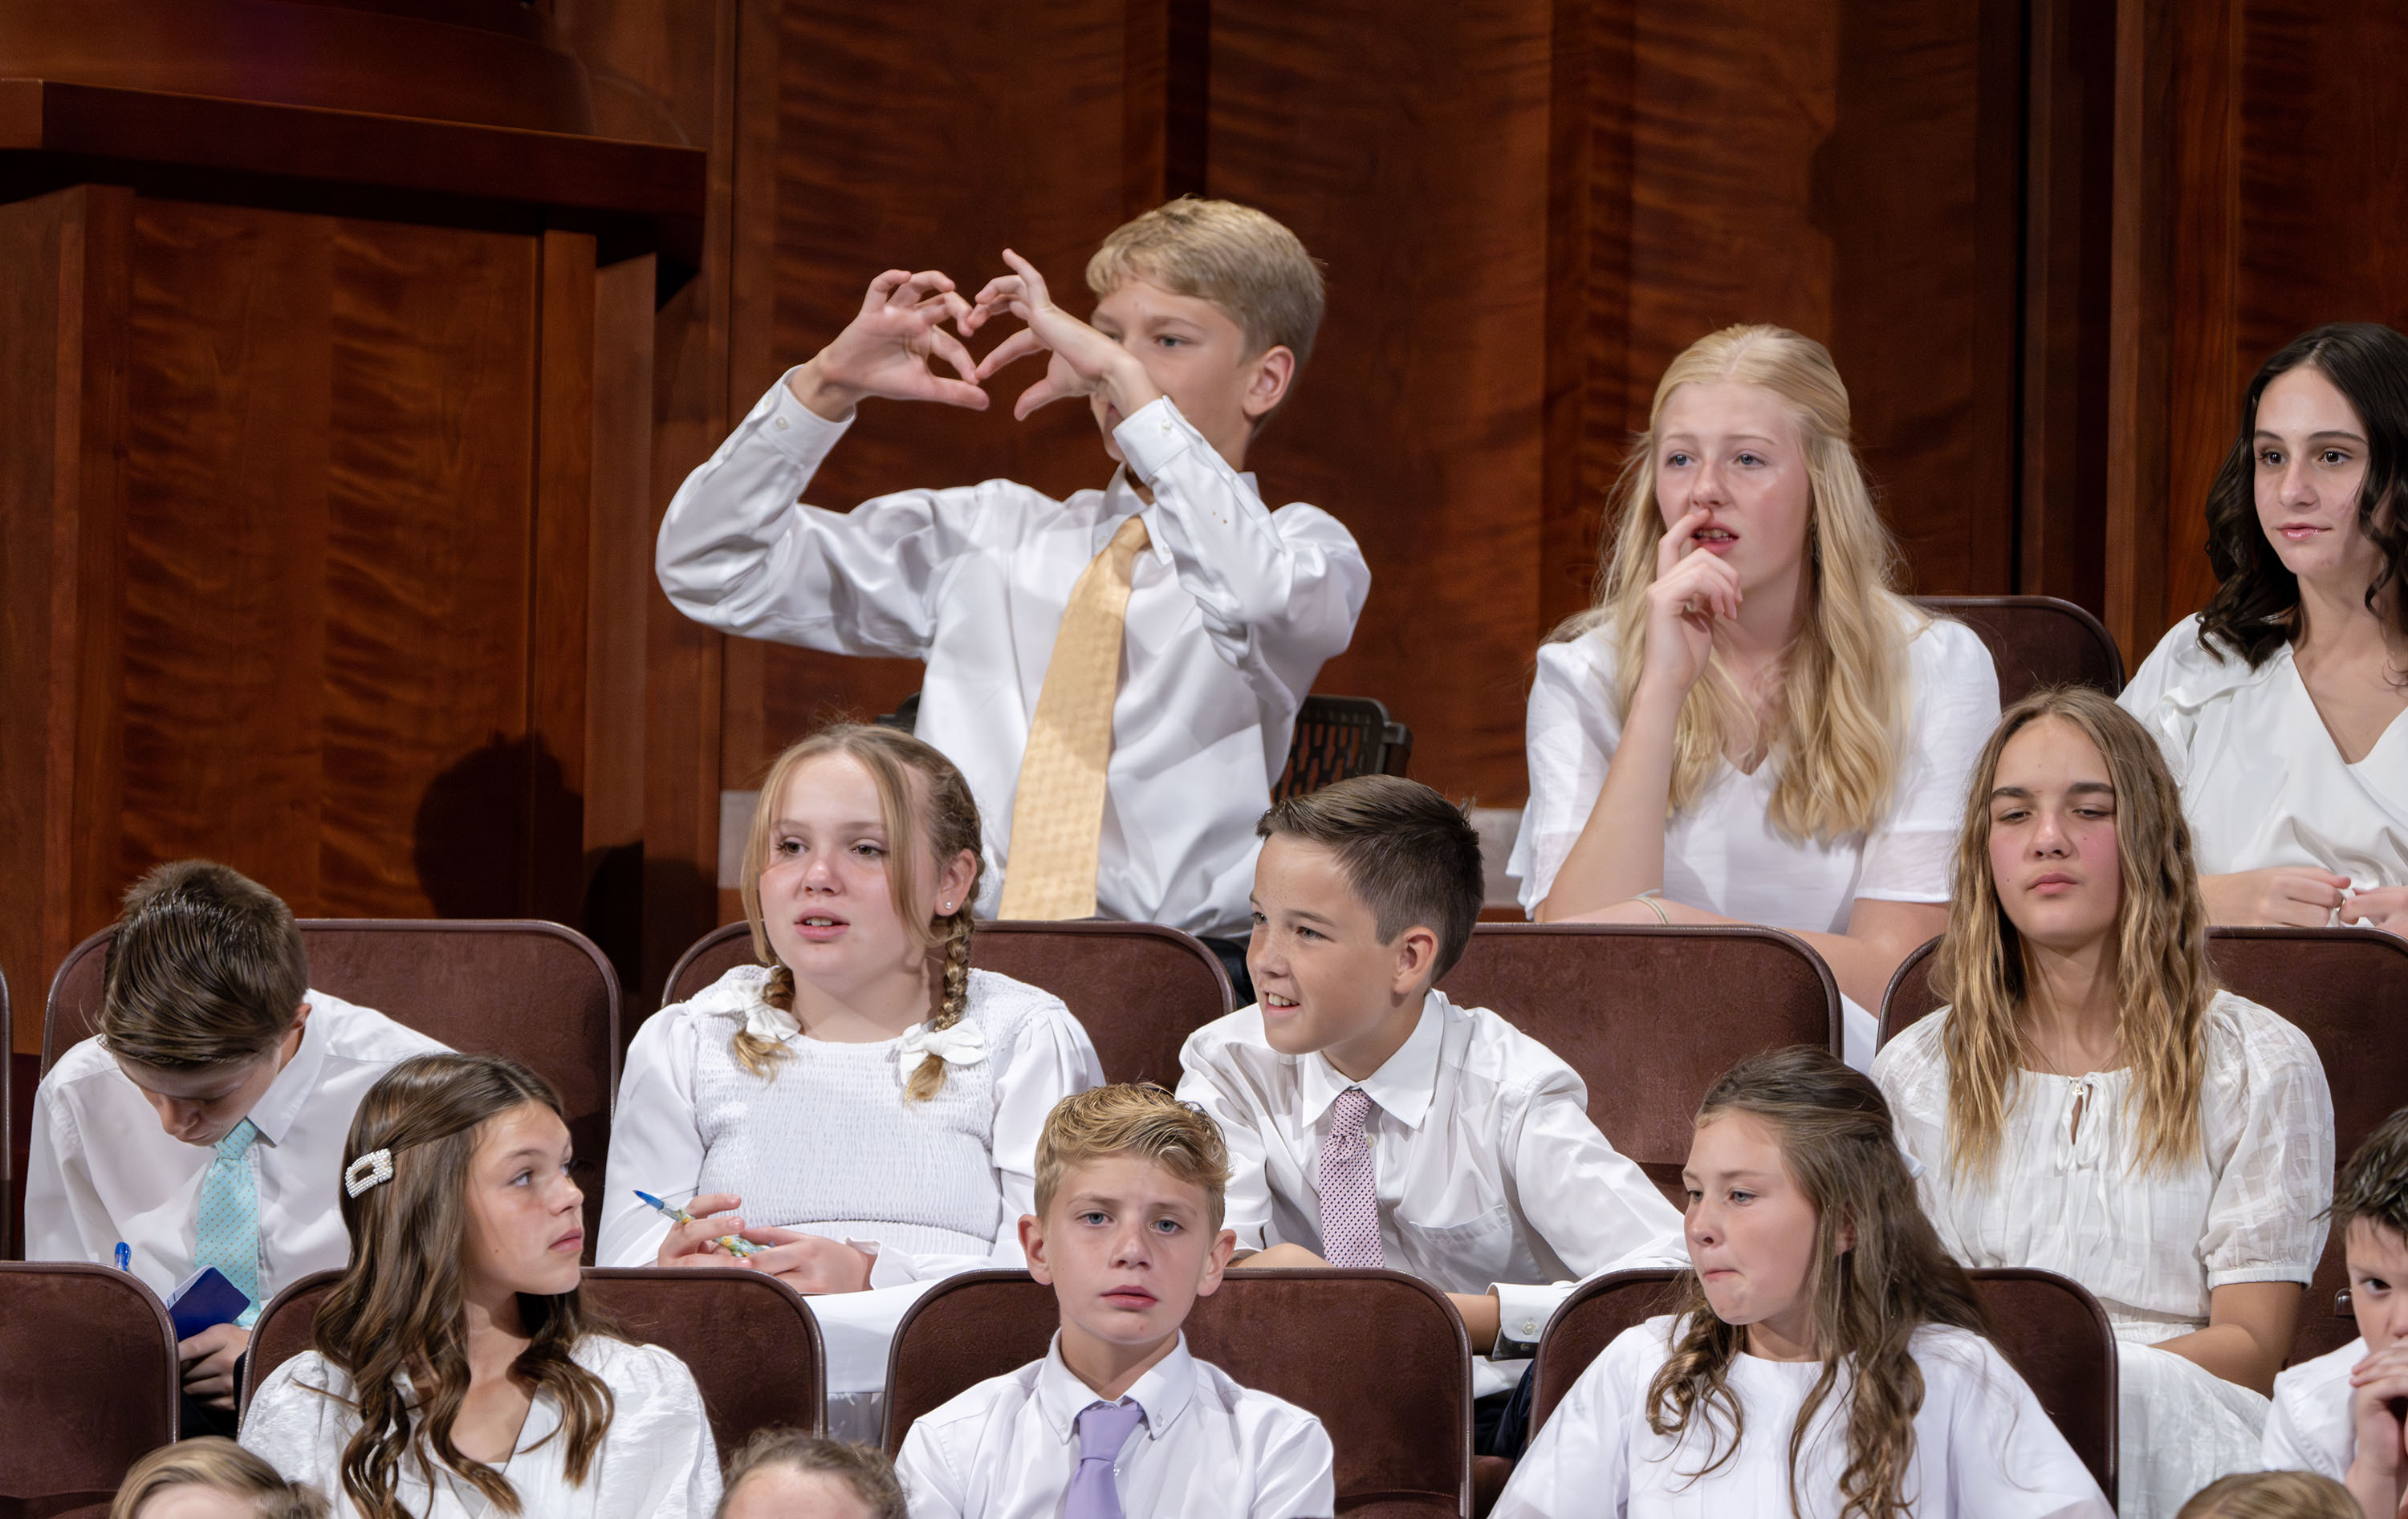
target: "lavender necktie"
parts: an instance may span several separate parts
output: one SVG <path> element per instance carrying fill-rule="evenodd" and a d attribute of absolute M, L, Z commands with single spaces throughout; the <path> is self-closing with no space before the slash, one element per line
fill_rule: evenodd
<path fill-rule="evenodd" d="M 1063 1519 L 1125 1519 L 1115 1479 L 1115 1465 L 1121 1450 L 1145 1414 L 1141 1406 L 1132 1400 L 1111 1403 L 1096 1402 L 1079 1413 L 1076 1424 L 1080 1443 L 1080 1462 L 1068 1488 L 1062 1512 Z"/>
<path fill-rule="evenodd" d="M 1385 1265 L 1379 1225 L 1375 1172 L 1372 1151 L 1364 1129 L 1373 1103 L 1360 1087 L 1349 1087 L 1331 1103 L 1332 1122 L 1318 1164 L 1321 1226 L 1325 1258 L 1333 1266 L 1343 1268 L 1380 1268 Z"/>

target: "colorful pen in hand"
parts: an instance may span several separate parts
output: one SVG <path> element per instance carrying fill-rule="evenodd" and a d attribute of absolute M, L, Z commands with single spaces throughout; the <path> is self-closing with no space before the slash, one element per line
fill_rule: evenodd
<path fill-rule="evenodd" d="M 646 1204 L 666 1215 L 677 1225 L 694 1222 L 693 1217 L 683 1210 L 638 1188 L 636 1195 Z M 767 1248 L 732 1234 L 720 1237 L 715 1242 L 734 1255 L 746 1256 L 760 1253 Z"/>
<path fill-rule="evenodd" d="M 116 1268 L 122 1271 L 130 1271 L 131 1258 L 130 1247 L 125 1241 L 119 1241 L 114 1247 L 114 1257 Z"/>

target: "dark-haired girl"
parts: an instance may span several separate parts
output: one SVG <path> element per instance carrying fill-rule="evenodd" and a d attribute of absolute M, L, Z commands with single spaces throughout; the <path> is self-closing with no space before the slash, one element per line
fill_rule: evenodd
<path fill-rule="evenodd" d="M 2181 787 L 2212 923 L 2311 925 L 2363 923 L 2408 933 L 2408 607 L 2402 599 L 2408 533 L 2400 509 L 2408 477 L 2408 337 L 2375 323 L 2341 323 L 2314 329 L 2268 360 L 2245 395 L 2239 436 L 2209 495 L 2209 552 L 2220 583 L 2207 609 L 2170 631 L 2124 691 L 2121 703 L 2152 731 Z"/>
<path fill-rule="evenodd" d="M 2111 1512 L 2097 1484 L 2020 1378 L 1988 1341 L 1972 1287 L 1923 1215 L 1884 1099 L 1870 1081 L 1821 1051 L 1800 1047 L 1753 1057 L 1723 1077 L 1701 1106 L 1684 1175 L 1690 1272 L 1679 1279 L 1680 1311 L 1623 1332 L 1590 1366 L 1532 1442 L 1494 1511 L 1497 1519 L 1549 1519 L 1575 1513 L 1641 1519 L 1733 1514 L 1794 1515 L 1807 1519 L 2105 1519 Z"/>
<path fill-rule="evenodd" d="M 570 1138 L 557 1096 L 539 1076 L 501 1056 L 438 1053 L 398 1064 L 363 1099 L 346 1145 L 342 1214 L 352 1242 L 351 1264 L 314 1317 L 313 1347 L 268 1374 L 242 1424 L 241 1442 L 294 1481 L 313 1483 L 363 1519 L 462 1519 L 492 1513 L 582 1519 L 697 1519 L 713 1512 L 721 1489 L 715 1444 L 694 1378 L 673 1354 L 623 1340 L 580 1301 L 581 1190 L 569 1177 Z"/>

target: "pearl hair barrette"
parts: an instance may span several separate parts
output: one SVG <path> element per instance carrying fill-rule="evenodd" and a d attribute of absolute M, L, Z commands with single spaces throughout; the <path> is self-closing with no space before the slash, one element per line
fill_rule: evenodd
<path fill-rule="evenodd" d="M 363 1154 L 348 1166 L 343 1172 L 343 1181 L 348 1197 L 355 1198 L 380 1183 L 391 1180 L 395 1175 L 390 1149 L 380 1149 Z"/>

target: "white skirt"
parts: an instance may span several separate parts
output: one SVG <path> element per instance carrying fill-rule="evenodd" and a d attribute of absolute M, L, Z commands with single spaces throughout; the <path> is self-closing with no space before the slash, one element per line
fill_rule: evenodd
<path fill-rule="evenodd" d="M 2120 1519 L 2171 1519 L 2195 1492 L 2226 1474 L 2259 1469 L 2262 1430 L 2272 1406 L 2269 1399 L 2249 1389 L 2223 1380 L 2188 1359 L 2135 1340 L 2119 1340 L 2119 1395 L 2118 1510 Z"/>

